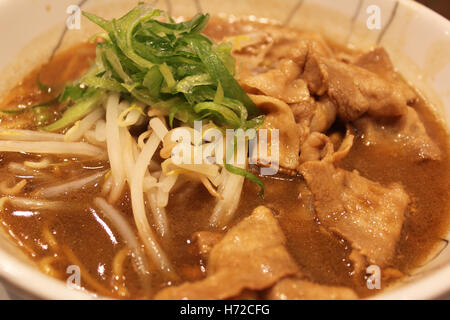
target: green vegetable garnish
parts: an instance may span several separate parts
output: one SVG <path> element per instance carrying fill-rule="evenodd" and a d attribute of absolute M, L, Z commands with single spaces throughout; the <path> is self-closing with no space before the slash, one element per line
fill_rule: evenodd
<path fill-rule="evenodd" d="M 164 12 L 160 10 L 153 10 L 150 5 L 141 3 L 123 17 L 109 21 L 84 11 L 83 15 L 106 31 L 102 36 L 105 40 L 97 44 L 97 53 L 95 63 L 87 73 L 73 84 L 66 86 L 58 100 L 71 105 L 59 120 L 43 128 L 47 131 L 58 131 L 81 119 L 97 107 L 109 92 L 119 93 L 124 100 L 139 101 L 150 107 L 159 109 L 168 117 L 171 128 L 175 119 L 185 123 L 192 123 L 197 120 L 211 121 L 221 128 L 245 129 L 258 127 L 264 122 L 264 117 L 234 77 L 235 69 L 235 61 L 231 54 L 231 45 L 226 43 L 216 44 L 202 33 L 209 21 L 209 14 L 199 14 L 188 21 L 177 23 Z M 241 175 L 261 186 L 263 192 L 263 184 L 257 177 L 242 169 L 226 164 L 226 169 L 235 174 Z"/>
<path fill-rule="evenodd" d="M 52 112 L 45 106 L 36 106 L 36 107 L 32 109 L 34 116 L 36 126 L 41 127 L 47 124 L 51 121 L 52 116 Z"/>
<path fill-rule="evenodd" d="M 265 188 L 263 183 L 258 177 L 251 173 L 245 170 L 235 166 L 229 164 L 225 164 L 225 166 L 226 170 L 233 174 L 240 175 L 253 182 L 259 186 L 260 187 L 259 196 L 263 196 L 265 191 Z"/>
<path fill-rule="evenodd" d="M 0 110 L 1 115 L 2 114 L 11 115 L 15 115 L 22 114 L 31 110 L 28 108 L 22 108 L 24 109 L 10 110 Z"/>
<path fill-rule="evenodd" d="M 231 54 L 231 46 L 227 44 L 215 44 L 201 33 L 209 22 L 209 14 L 199 14 L 187 22 L 176 23 L 161 10 L 153 10 L 148 4 L 141 4 L 120 19 L 108 21 L 94 15 L 84 12 L 86 17 L 104 29 L 107 34 L 106 40 L 97 46 L 97 62 L 81 81 L 87 86 L 121 93 L 122 97 L 135 99 L 153 107 L 163 109 L 172 122 L 175 118 L 183 122 L 191 122 L 195 120 L 210 120 L 218 125 L 233 128 L 249 128 L 255 125 L 256 121 L 248 121 L 248 117 L 253 118 L 261 114 L 234 77 L 235 62 Z M 164 17 L 169 22 L 162 22 Z"/>
<path fill-rule="evenodd" d="M 80 100 L 84 95 L 86 91 L 86 89 L 81 87 L 80 85 L 66 85 L 62 93 L 60 94 L 59 99 L 60 102 L 76 102 Z"/>
<path fill-rule="evenodd" d="M 225 96 L 242 102 L 246 107 L 249 115 L 254 116 L 260 114 L 259 110 L 254 104 L 226 67 L 224 63 L 214 51 L 209 41 L 201 36 L 197 36 L 189 39 L 190 44 L 202 61 L 207 69 L 209 74 L 216 82 L 221 84 L 223 88 Z"/>
<path fill-rule="evenodd" d="M 230 164 L 229 165 L 230 160 L 234 153 L 232 150 L 233 150 L 234 145 L 231 141 L 230 144 L 227 149 L 227 152 L 225 164 L 225 169 L 228 171 L 233 174 L 242 176 L 258 185 L 260 188 L 259 196 L 263 196 L 265 191 L 265 188 L 263 183 L 258 177 L 251 173 L 243 169 Z"/>
<path fill-rule="evenodd" d="M 20 109 L 14 110 L 0 110 L 0 114 L 17 115 L 32 111 L 34 115 L 35 122 L 38 127 L 42 126 L 48 123 L 51 119 L 52 113 L 47 109 L 54 105 L 58 102 L 58 97 L 47 102 L 32 106 Z"/>
<path fill-rule="evenodd" d="M 65 111 L 61 119 L 41 129 L 48 131 L 56 131 L 60 130 L 81 119 L 86 116 L 90 113 L 96 108 L 100 106 L 100 102 L 106 97 L 106 92 L 103 90 L 97 90 L 84 97 L 79 99 L 77 103 Z"/>

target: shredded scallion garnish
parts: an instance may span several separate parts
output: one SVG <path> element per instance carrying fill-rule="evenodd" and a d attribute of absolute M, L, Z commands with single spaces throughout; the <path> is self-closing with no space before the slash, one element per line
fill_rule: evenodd
<path fill-rule="evenodd" d="M 84 11 L 83 15 L 106 31 L 101 36 L 105 39 L 97 44 L 96 59 L 90 70 L 81 78 L 66 86 L 58 98 L 59 102 L 64 103 L 68 106 L 60 119 L 53 123 L 42 128 L 47 131 L 59 131 L 78 121 L 98 107 L 109 93 L 119 93 L 121 97 L 133 103 L 138 102 L 150 108 L 157 108 L 168 117 L 171 127 L 175 119 L 184 123 L 191 124 L 197 120 L 211 122 L 223 129 L 241 129 L 258 128 L 265 118 L 234 77 L 235 69 L 235 61 L 231 54 L 231 45 L 227 43 L 216 44 L 202 33 L 209 21 L 209 14 L 199 14 L 187 21 L 177 23 L 162 10 L 153 10 L 150 5 L 141 3 L 121 18 L 109 21 Z M 242 169 L 227 164 L 225 168 L 232 173 L 243 176 L 261 186 L 262 193 L 264 189 L 262 182 L 254 175 Z M 38 77 L 38 85 L 43 92 L 49 92 L 50 87 L 41 83 Z M 37 113 L 41 124 L 45 122 L 44 115 Z"/>

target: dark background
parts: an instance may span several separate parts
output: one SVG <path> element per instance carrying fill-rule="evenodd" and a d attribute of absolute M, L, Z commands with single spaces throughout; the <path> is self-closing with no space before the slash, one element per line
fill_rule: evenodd
<path fill-rule="evenodd" d="M 450 0 L 417 0 L 417 2 L 419 2 L 425 5 L 431 9 L 439 13 L 448 19 L 450 19 Z"/>

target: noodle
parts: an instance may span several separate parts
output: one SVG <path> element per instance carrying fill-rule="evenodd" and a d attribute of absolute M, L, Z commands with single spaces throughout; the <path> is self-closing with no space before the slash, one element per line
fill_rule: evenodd
<path fill-rule="evenodd" d="M 158 118 L 152 118 L 149 123 L 150 127 L 151 127 L 158 137 L 159 139 L 163 141 L 165 137 L 168 133 L 168 131 L 166 127 L 162 121 Z"/>
<path fill-rule="evenodd" d="M 143 191 L 146 192 L 150 191 L 153 188 L 157 187 L 158 181 L 157 183 L 157 179 L 149 174 L 148 174 L 144 177 L 143 186 Z"/>
<path fill-rule="evenodd" d="M 119 296 L 124 297 L 129 296 L 129 293 L 125 286 L 124 282 L 123 267 L 124 264 L 126 259 L 130 253 L 129 249 L 125 247 L 125 248 L 121 249 L 115 256 L 113 260 L 113 281 L 117 282 L 119 284 L 114 288 L 116 289 Z"/>
<path fill-rule="evenodd" d="M 106 149 L 107 147 L 106 143 L 103 141 L 99 141 L 96 136 L 95 131 L 91 130 L 89 130 L 85 132 L 84 137 L 87 142 L 93 145 L 99 146 L 100 147 Z"/>
<path fill-rule="evenodd" d="M 105 112 L 104 108 L 97 108 L 83 119 L 78 122 L 75 126 L 68 130 L 63 139 L 66 141 L 72 142 L 81 140 L 84 134 L 100 119 L 104 116 Z"/>
<path fill-rule="evenodd" d="M 122 127 L 126 127 L 138 124 L 142 118 L 143 112 L 141 108 L 133 104 L 132 106 L 124 110 L 120 115 L 118 121 L 119 126 Z"/>
<path fill-rule="evenodd" d="M 137 141 L 137 145 L 141 151 L 144 148 L 145 144 L 145 140 L 149 138 L 152 132 L 150 130 L 143 133 L 139 136 Z"/>
<path fill-rule="evenodd" d="M 50 247 L 51 247 L 56 253 L 59 249 L 58 243 L 54 235 L 50 230 L 49 225 L 50 224 L 46 222 L 44 225 L 42 232 L 44 238 Z"/>
<path fill-rule="evenodd" d="M 95 140 L 99 141 L 100 142 L 105 142 L 106 140 L 106 124 L 105 120 L 101 119 L 102 120 L 97 121 L 95 128 Z"/>
<path fill-rule="evenodd" d="M 3 212 L 4 208 L 5 205 L 8 199 L 8 197 L 4 197 L 0 198 L 0 212 Z"/>
<path fill-rule="evenodd" d="M 39 268 L 46 274 L 53 277 L 58 278 L 62 278 L 62 274 L 59 272 L 53 267 L 52 268 L 52 263 L 55 263 L 59 259 L 53 256 L 48 256 L 43 258 L 39 261 Z"/>
<path fill-rule="evenodd" d="M 113 262 L 113 266 L 112 268 L 115 280 L 118 280 L 123 277 L 123 265 L 126 258 L 130 255 L 130 251 L 128 247 L 123 247 L 115 256 Z"/>
<path fill-rule="evenodd" d="M 121 144 L 122 146 L 122 157 L 125 170 L 126 178 L 129 184 L 131 180 L 131 174 L 135 165 L 135 159 L 133 151 L 133 146 L 134 140 L 127 129 L 125 128 L 120 128 L 119 131 Z"/>
<path fill-rule="evenodd" d="M 169 194 L 171 190 L 175 184 L 178 178 L 178 175 L 170 175 L 168 176 L 163 173 L 161 173 L 158 184 L 157 205 L 160 207 L 166 207 L 168 203 L 168 200 Z"/>
<path fill-rule="evenodd" d="M 218 192 L 212 185 L 210 180 L 203 176 L 199 179 L 211 195 L 219 199 L 223 200 L 223 196 L 219 193 Z"/>
<path fill-rule="evenodd" d="M 84 156 L 102 159 L 106 159 L 106 154 L 102 149 L 83 142 L 71 142 L 43 141 L 31 141 L 33 142 L 25 141 L 0 141 L 0 152 L 21 152 L 41 154 L 48 154 L 69 155 Z"/>
<path fill-rule="evenodd" d="M 153 190 L 146 193 L 146 196 L 149 203 L 153 216 L 154 223 L 156 224 L 157 230 L 159 233 L 161 237 L 163 237 L 167 235 L 168 231 L 168 225 L 166 213 L 164 206 L 160 206 L 157 202 L 157 193 Z"/>
<path fill-rule="evenodd" d="M 9 129 L 0 129 L 0 140 L 27 141 L 56 141 L 60 142 L 64 141 L 64 135 L 60 134 L 52 133 L 48 133 L 44 132 L 27 130 Z"/>
<path fill-rule="evenodd" d="M 101 195 L 105 197 L 108 195 L 112 187 L 113 181 L 112 175 L 110 174 L 110 170 L 105 176 L 105 180 L 102 187 Z"/>
<path fill-rule="evenodd" d="M 153 214 L 154 222 L 156 223 L 158 232 L 162 237 L 167 234 L 168 226 L 165 209 L 164 208 L 167 204 L 168 198 L 167 194 L 167 200 L 162 206 L 157 200 L 156 191 L 150 189 L 154 187 L 158 187 L 160 185 L 157 182 L 156 178 L 149 174 L 147 170 L 145 171 L 142 187 L 142 192 L 146 192 L 147 199 L 150 204 L 150 208 Z M 163 124 L 159 118 L 155 118 L 150 121 L 150 125 L 160 140 L 164 139 L 164 135 L 168 132 L 164 124 Z M 141 149 L 145 147 L 144 139 L 151 134 L 149 130 L 139 137 L 139 142 L 137 143 L 141 145 Z M 169 188 L 167 192 L 170 191 L 170 181 L 174 180 L 172 186 L 176 181 L 176 176 L 175 179 L 167 179 L 168 186 Z M 128 153 L 124 152 L 124 156 Z"/>
<path fill-rule="evenodd" d="M 36 257 L 36 253 L 33 248 L 32 248 L 27 244 L 22 241 L 12 230 L 10 226 L 4 221 L 0 219 L 1 224 L 2 223 L 6 230 L 9 230 L 8 234 L 12 237 L 12 238 L 18 245 L 19 246 L 28 252 L 28 254 L 32 257 Z M 4 208 L 6 201 L 9 198 L 5 197 L 4 197 L 0 199 L 0 213 L 4 213 Z"/>
<path fill-rule="evenodd" d="M 15 207 L 20 209 L 35 210 L 51 210 L 66 211 L 71 210 L 76 211 L 80 209 L 80 205 L 73 203 L 68 203 L 64 201 L 57 201 L 39 200 L 30 198 L 18 197 L 9 196 L 5 198 Z"/>
<path fill-rule="evenodd" d="M 133 213 L 138 232 L 141 239 L 147 252 L 155 264 L 159 266 L 159 269 L 167 274 L 173 274 L 172 268 L 165 254 L 160 247 L 152 230 L 147 219 L 143 194 L 143 183 L 144 177 L 147 171 L 147 167 L 157 148 L 160 142 L 160 140 L 156 134 L 152 134 L 145 145 L 137 160 L 132 176 L 130 187 Z"/>
<path fill-rule="evenodd" d="M 153 218 L 160 236 L 163 237 L 168 234 L 168 223 L 165 208 L 167 206 L 169 193 L 170 190 L 176 182 L 177 176 L 167 178 L 165 175 L 161 175 L 158 183 L 153 185 L 158 187 L 157 191 L 151 189 L 150 185 L 153 180 L 149 180 L 151 176 L 144 177 L 143 191 L 148 190 L 145 194 L 150 205 L 150 208 L 153 214 Z M 167 134 L 169 132 L 163 122 L 158 118 L 154 118 L 148 123 L 158 137 L 162 141 Z M 142 146 L 145 135 L 141 135 L 139 138 L 140 145 Z M 162 190 L 165 185 L 164 191 Z"/>
<path fill-rule="evenodd" d="M 111 169 L 111 173 L 113 178 L 113 182 L 108 201 L 111 203 L 115 203 L 121 195 L 125 184 L 125 173 L 122 161 L 122 154 L 121 145 L 118 122 L 119 112 L 119 95 L 113 94 L 108 97 L 106 108 L 106 133 L 107 151 Z"/>
<path fill-rule="evenodd" d="M 81 262 L 71 249 L 63 245 L 62 250 L 71 264 L 77 266 L 80 270 L 80 274 L 82 279 L 92 288 L 97 292 L 102 295 L 103 295 L 107 296 L 111 294 L 111 291 L 106 288 L 93 277 L 90 275 L 89 270 L 84 267 Z"/>
<path fill-rule="evenodd" d="M 8 171 L 20 177 L 29 179 L 33 178 L 34 179 L 51 180 L 52 176 L 43 172 L 32 169 L 29 168 L 22 164 L 14 162 L 10 162 L 8 165 Z"/>
<path fill-rule="evenodd" d="M 223 175 L 224 175 L 222 184 L 219 187 L 219 192 L 221 195 L 221 199 L 218 200 L 212 214 L 210 218 L 210 222 L 211 226 L 216 227 L 222 227 L 226 225 L 232 218 L 234 213 L 238 207 L 241 194 L 245 178 L 241 176 L 237 175 L 231 173 L 226 170 L 223 170 Z M 237 167 L 245 168 L 245 165 Z"/>
<path fill-rule="evenodd" d="M 65 193 L 69 192 L 73 192 L 78 190 L 96 181 L 105 175 L 106 171 L 102 171 L 93 175 L 77 180 L 68 182 L 55 186 L 44 189 L 37 192 L 37 195 L 46 198 L 51 198 L 60 196 Z"/>
<path fill-rule="evenodd" d="M 149 277 L 150 273 L 148 263 L 145 255 L 141 247 L 139 242 L 134 233 L 131 226 L 122 215 L 122 213 L 115 208 L 102 198 L 95 198 L 94 203 L 111 222 L 118 231 L 121 236 L 125 241 L 128 247 L 133 254 L 135 264 L 137 272 L 142 281 L 144 287 L 148 292 L 150 289 L 150 281 Z"/>
<path fill-rule="evenodd" d="M 22 180 L 16 184 L 12 187 L 8 187 L 7 185 L 7 181 L 6 180 L 2 180 L 4 181 L 0 182 L 0 192 L 5 195 L 9 195 L 13 196 L 19 194 L 23 189 L 27 183 L 27 181 L 26 180 Z"/>
<path fill-rule="evenodd" d="M 26 161 L 24 161 L 24 165 L 27 167 L 34 169 L 44 169 L 48 168 L 51 164 L 51 161 L 47 158 L 45 158 L 38 162 Z"/>

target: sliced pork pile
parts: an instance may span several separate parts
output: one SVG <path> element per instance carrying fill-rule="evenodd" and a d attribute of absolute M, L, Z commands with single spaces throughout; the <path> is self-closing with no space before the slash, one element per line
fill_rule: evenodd
<path fill-rule="evenodd" d="M 315 218 L 322 227 L 324 232 L 349 243 L 352 249 L 349 259 L 352 263 L 355 277 L 365 275 L 365 268 L 370 265 L 376 265 L 392 272 L 389 266 L 396 249 L 411 199 L 400 183 L 384 185 L 366 178 L 356 171 L 348 171 L 339 167 L 339 163 L 351 150 L 356 134 L 367 144 L 400 150 L 416 161 L 432 161 L 441 159 L 440 150 L 429 136 L 414 106 L 418 98 L 395 70 L 386 51 L 382 47 L 357 55 L 334 54 L 323 39 L 315 34 L 282 30 L 269 25 L 265 30 L 241 36 L 238 44 L 233 46 L 233 53 L 238 60 L 239 70 L 238 78 L 241 85 L 248 93 L 257 106 L 266 114 L 265 129 L 279 129 L 280 145 L 280 165 L 282 173 L 301 174 L 314 198 Z M 321 285 L 313 284 L 302 278 L 302 270 L 293 268 L 288 272 L 283 272 L 283 280 L 262 282 L 257 287 L 252 281 L 257 274 L 243 276 L 251 283 L 240 282 L 240 289 L 270 288 L 265 291 L 266 297 L 274 299 L 350 299 L 358 297 L 350 288 L 328 287 L 324 290 Z M 165 294 L 179 294 L 189 287 L 206 286 L 218 276 L 213 272 L 205 281 L 175 289 L 168 289 Z M 225 237 L 238 239 L 233 228 Z M 269 264 L 270 270 L 276 272 L 276 267 Z M 387 143 L 394 137 L 395 145 Z M 267 234 L 262 239 L 269 241 Z M 227 40 L 238 38 L 230 36 Z"/>
<path fill-rule="evenodd" d="M 202 232 L 196 235 L 199 239 L 199 251 L 208 261 L 206 278 L 196 282 L 188 282 L 181 285 L 167 288 L 157 294 L 156 299 L 182 299 L 186 300 L 223 299 L 254 299 L 265 296 L 270 299 L 356 299 L 357 295 L 350 289 L 316 284 L 307 280 L 285 247 L 286 239 L 272 211 L 266 207 L 260 206 L 254 210 L 252 214 L 227 232 L 222 239 L 207 232 Z M 209 248 L 212 239 L 216 241 L 211 250 L 205 250 L 205 242 Z"/>

